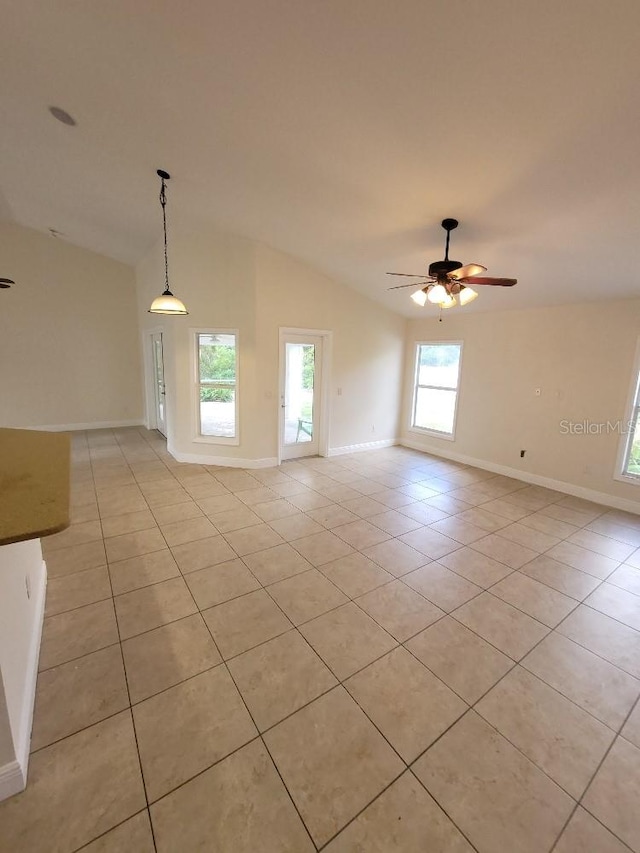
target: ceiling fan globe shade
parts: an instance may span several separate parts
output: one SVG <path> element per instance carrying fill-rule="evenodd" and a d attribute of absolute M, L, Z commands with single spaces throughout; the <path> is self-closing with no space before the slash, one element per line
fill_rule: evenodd
<path fill-rule="evenodd" d="M 457 302 L 455 295 L 448 295 L 443 301 L 439 303 L 439 307 L 446 309 L 451 308 L 456 306 Z"/>
<path fill-rule="evenodd" d="M 476 299 L 478 295 L 478 293 L 469 287 L 466 286 L 461 288 L 459 297 L 460 305 L 464 306 Z"/>
<path fill-rule="evenodd" d="M 426 288 L 423 288 L 416 291 L 411 295 L 411 299 L 418 305 L 422 308 L 426 303 L 427 299 L 427 295 Z"/>
<path fill-rule="evenodd" d="M 440 304 L 448 299 L 449 295 L 445 288 L 442 284 L 436 284 L 430 288 L 427 297 L 429 301 L 435 304 Z"/>

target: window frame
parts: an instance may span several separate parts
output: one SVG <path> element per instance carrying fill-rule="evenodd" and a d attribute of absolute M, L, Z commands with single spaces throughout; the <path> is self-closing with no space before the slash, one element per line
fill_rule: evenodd
<path fill-rule="evenodd" d="M 191 328 L 192 395 L 193 403 L 193 441 L 199 443 L 227 445 L 236 446 L 240 445 L 239 408 L 240 359 L 240 338 L 238 329 L 206 328 Z M 233 387 L 235 408 L 234 414 L 235 420 L 235 435 L 230 436 L 203 435 L 201 429 L 200 390 L 204 387 L 214 387 L 229 388 L 229 385 L 214 381 L 201 381 L 200 372 L 199 349 L 199 339 L 201 335 L 222 335 L 233 336 L 235 340 L 236 371 L 235 380 Z"/>
<path fill-rule="evenodd" d="M 455 441 L 460 392 L 464 343 L 460 340 L 428 340 L 426 341 L 416 341 L 414 345 L 414 367 L 412 385 L 412 399 L 409 417 L 409 431 L 417 434 L 430 436 L 450 441 Z M 419 385 L 420 356 L 420 348 L 426 346 L 459 346 L 459 352 L 457 382 L 457 387 L 453 388 L 442 386 Z M 422 388 L 431 388 L 435 390 L 446 390 L 455 392 L 454 414 L 452 428 L 450 433 L 418 426 L 415 421 L 418 392 Z"/>
<path fill-rule="evenodd" d="M 640 419 L 640 336 L 637 342 L 630 382 L 625 408 L 625 417 L 619 442 L 614 479 L 632 485 L 640 486 L 640 474 L 631 474 L 626 471 L 631 451 L 636 422 Z"/>

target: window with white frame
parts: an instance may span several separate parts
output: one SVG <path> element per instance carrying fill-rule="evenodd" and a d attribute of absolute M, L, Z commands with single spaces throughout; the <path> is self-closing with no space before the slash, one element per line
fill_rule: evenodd
<path fill-rule="evenodd" d="M 452 439 L 454 438 L 462 348 L 462 342 L 420 342 L 416 346 L 413 402 L 411 424 L 413 429 Z"/>
<path fill-rule="evenodd" d="M 235 440 L 237 436 L 237 412 L 238 408 L 237 387 L 238 362 L 237 355 L 237 334 L 224 331 L 197 331 L 195 336 L 197 418 L 198 434 L 203 437 L 224 441 Z"/>
<path fill-rule="evenodd" d="M 640 354 L 640 343 L 638 344 L 638 352 L 634 369 L 630 411 L 626 424 L 624 454 L 622 468 L 622 476 L 636 479 L 640 483 Z"/>

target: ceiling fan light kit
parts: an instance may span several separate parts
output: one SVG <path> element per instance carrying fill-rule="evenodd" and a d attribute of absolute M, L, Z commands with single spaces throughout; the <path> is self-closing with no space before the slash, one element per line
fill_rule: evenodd
<path fill-rule="evenodd" d="M 463 265 L 461 262 L 449 259 L 450 232 L 459 226 L 458 220 L 447 218 L 440 223 L 446 232 L 445 255 L 443 260 L 429 264 L 428 275 L 416 275 L 401 273 L 386 273 L 390 275 L 424 279 L 423 281 L 389 288 L 389 290 L 401 289 L 407 287 L 419 287 L 410 297 L 416 304 L 422 307 L 429 302 L 441 308 L 450 308 L 459 305 L 463 307 L 477 298 L 478 293 L 467 284 L 495 286 L 512 286 L 518 283 L 516 279 L 481 277 L 481 273 L 486 272 L 486 267 L 478 264 Z"/>

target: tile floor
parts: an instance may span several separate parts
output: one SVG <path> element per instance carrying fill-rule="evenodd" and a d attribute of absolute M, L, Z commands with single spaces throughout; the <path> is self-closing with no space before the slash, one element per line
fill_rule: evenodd
<path fill-rule="evenodd" d="M 640 517 L 402 448 L 286 463 L 280 469 L 242 470 L 175 463 L 157 433 L 125 428 L 73 435 L 72 527 L 43 541 L 49 576 L 28 789 L 0 805 L 1 853 L 157 852 L 302 853 L 321 849 L 331 853 L 463 853 L 609 853 L 640 850 Z"/>

